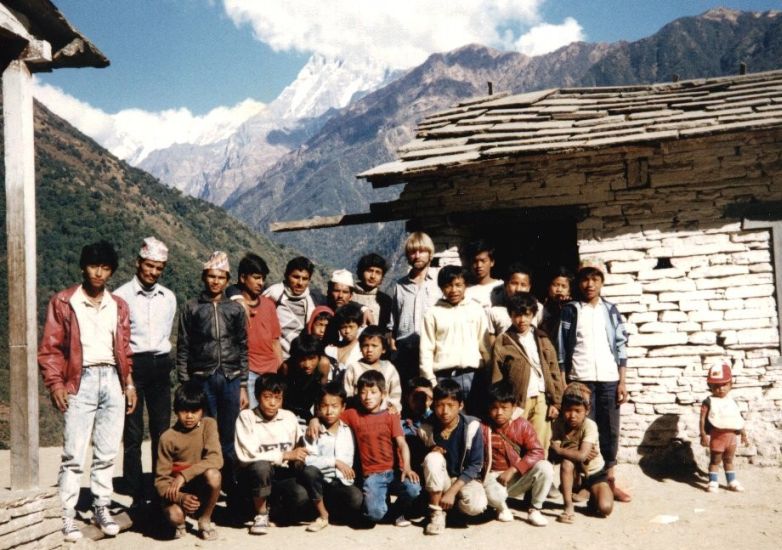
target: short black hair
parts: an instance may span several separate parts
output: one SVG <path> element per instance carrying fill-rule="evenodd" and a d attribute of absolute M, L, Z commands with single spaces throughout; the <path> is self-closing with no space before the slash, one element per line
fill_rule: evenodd
<path fill-rule="evenodd" d="M 528 313 L 536 314 L 538 310 L 538 306 L 536 298 L 531 293 L 525 292 L 520 292 L 505 298 L 505 305 L 509 315 L 522 315 Z"/>
<path fill-rule="evenodd" d="M 508 283 L 514 274 L 519 273 L 527 275 L 531 282 L 532 276 L 531 271 L 528 266 L 520 262 L 514 262 L 507 266 L 503 273 L 503 282 Z"/>
<path fill-rule="evenodd" d="M 260 274 L 265 278 L 268 276 L 269 272 L 268 266 L 263 258 L 253 253 L 247 253 L 240 261 L 238 268 L 238 276 Z"/>
<path fill-rule="evenodd" d="M 471 261 L 477 256 L 483 252 L 487 253 L 490 259 L 494 260 L 495 248 L 491 243 L 483 239 L 482 239 L 468 243 L 468 245 L 464 247 L 464 256 Z"/>
<path fill-rule="evenodd" d="M 369 325 L 362 331 L 358 338 L 360 346 L 365 340 L 372 338 L 379 338 L 382 345 L 383 351 L 387 351 L 389 346 L 386 334 L 386 331 L 377 325 Z"/>
<path fill-rule="evenodd" d="M 431 381 L 425 377 L 419 376 L 414 376 L 408 380 L 406 386 L 409 392 L 421 387 L 432 389 L 433 385 Z"/>
<path fill-rule="evenodd" d="M 588 411 L 590 408 L 590 401 L 583 398 L 583 396 L 576 394 L 566 394 L 562 396 L 561 406 L 561 410 L 563 411 L 568 408 L 581 405 L 585 407 Z"/>
<path fill-rule="evenodd" d="M 510 382 L 503 380 L 492 385 L 489 390 L 488 397 L 488 404 L 490 405 L 496 403 L 510 403 L 515 405 L 517 401 L 517 397 L 515 393 L 512 385 Z"/>
<path fill-rule="evenodd" d="M 377 387 L 382 393 L 386 393 L 386 382 L 385 378 L 381 372 L 374 370 L 368 370 L 360 375 L 356 383 L 356 387 L 359 392 L 366 387 Z"/>
<path fill-rule="evenodd" d="M 362 278 L 363 272 L 370 268 L 375 267 L 381 269 L 384 276 L 387 271 L 388 266 L 386 260 L 381 256 L 375 253 L 369 253 L 360 258 L 357 264 L 357 275 L 360 280 Z"/>
<path fill-rule="evenodd" d="M 588 278 L 596 275 L 603 281 L 605 280 L 605 276 L 603 272 L 599 269 L 590 266 L 579 269 L 576 274 L 575 279 L 576 285 L 580 284 L 584 280 Z"/>
<path fill-rule="evenodd" d="M 116 251 L 112 244 L 105 240 L 101 240 L 84 246 L 81 251 L 79 263 L 80 269 L 84 269 L 89 265 L 109 265 L 113 274 L 118 266 L 118 256 Z"/>
<path fill-rule="evenodd" d="M 467 271 L 462 266 L 448 265 L 440 269 L 438 276 L 438 287 L 442 289 L 456 279 L 460 278 L 466 281 L 467 279 Z"/>
<path fill-rule="evenodd" d="M 312 318 L 312 322 L 323 320 L 328 320 L 330 321 L 334 316 L 330 311 L 322 310 L 320 310 L 315 314 L 313 320 Z"/>
<path fill-rule="evenodd" d="M 360 326 L 362 325 L 364 317 L 360 305 L 353 303 L 348 303 L 338 308 L 335 314 L 334 319 L 335 326 L 338 328 L 345 324 L 353 322 Z"/>
<path fill-rule="evenodd" d="M 300 361 L 309 357 L 317 356 L 321 356 L 323 352 L 322 342 L 314 336 L 304 332 L 300 333 L 301 334 L 292 340 L 290 350 L 290 359 L 294 362 L 298 363 Z"/>
<path fill-rule="evenodd" d="M 461 386 L 455 381 L 448 378 L 446 378 L 439 381 L 433 388 L 433 402 L 448 398 L 451 398 L 460 403 L 464 403 L 464 393 Z"/>
<path fill-rule="evenodd" d="M 314 272 L 315 267 L 313 263 L 307 257 L 299 256 L 292 259 L 287 263 L 284 274 L 284 277 L 286 277 L 294 271 L 300 270 L 307 271 L 311 277 Z"/>
<path fill-rule="evenodd" d="M 260 401 L 260 396 L 263 391 L 268 391 L 274 393 L 284 393 L 287 388 L 287 383 L 283 375 L 276 373 L 265 373 L 255 380 L 254 395 L 257 401 Z"/>
<path fill-rule="evenodd" d="M 347 401 L 347 396 L 344 385 L 337 381 L 331 381 L 321 387 L 316 402 L 319 406 L 325 396 L 335 396 L 340 398 L 343 404 Z"/>
<path fill-rule="evenodd" d="M 174 394 L 174 398 L 173 409 L 175 413 L 188 411 L 190 412 L 206 409 L 206 397 L 201 383 L 194 380 L 190 380 L 177 387 Z"/>
<path fill-rule="evenodd" d="M 561 277 L 563 277 L 567 279 L 569 283 L 573 282 L 573 272 L 564 266 L 557 266 L 551 273 L 549 279 L 549 283 L 555 279 Z"/>

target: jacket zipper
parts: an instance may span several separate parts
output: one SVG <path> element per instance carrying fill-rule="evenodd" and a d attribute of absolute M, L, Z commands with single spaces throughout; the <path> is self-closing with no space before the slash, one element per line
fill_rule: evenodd
<path fill-rule="evenodd" d="M 214 319 L 215 329 L 217 340 L 218 350 L 218 369 L 221 369 L 222 364 L 221 349 L 221 337 L 218 318 L 217 304 L 216 302 L 212 302 L 214 313 Z"/>

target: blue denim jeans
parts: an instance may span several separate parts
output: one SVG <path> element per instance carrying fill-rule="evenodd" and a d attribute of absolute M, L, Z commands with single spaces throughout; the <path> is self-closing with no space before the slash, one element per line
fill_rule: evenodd
<path fill-rule="evenodd" d="M 64 414 L 64 444 L 58 479 L 58 485 L 62 503 L 62 513 L 64 517 L 75 517 L 75 508 L 79 495 L 86 454 L 88 446 L 92 441 L 92 464 L 90 472 L 90 486 L 95 506 L 110 505 L 113 489 L 112 481 L 114 465 L 122 437 L 125 417 L 125 399 L 115 366 L 84 367 L 77 395 L 69 395 L 67 410 Z"/>
<path fill-rule="evenodd" d="M 231 380 L 227 379 L 219 369 L 203 381 L 203 389 L 207 402 L 206 415 L 216 419 L 218 427 L 219 437 L 226 470 L 224 471 L 223 486 L 230 480 L 225 477 L 226 471 L 232 469 L 236 462 L 236 457 L 234 445 L 236 421 L 240 411 L 240 396 L 241 380 L 238 376 Z"/>
<path fill-rule="evenodd" d="M 391 521 L 406 513 L 420 493 L 421 485 L 407 480 L 401 481 L 399 474 L 391 470 L 366 476 L 363 483 L 364 503 L 367 515 L 371 520 L 376 522 Z M 388 498 L 391 493 L 398 497 L 391 507 L 388 506 Z"/>

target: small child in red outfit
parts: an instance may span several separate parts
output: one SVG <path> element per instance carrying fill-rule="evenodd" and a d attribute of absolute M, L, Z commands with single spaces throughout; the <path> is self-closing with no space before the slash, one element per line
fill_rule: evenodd
<path fill-rule="evenodd" d="M 740 434 L 742 444 L 747 445 L 748 441 L 744 426 L 744 422 L 737 403 L 728 395 L 732 387 L 732 375 L 730 367 L 727 363 L 721 363 L 713 366 L 709 371 L 707 382 L 712 395 L 706 398 L 702 403 L 700 419 L 700 429 L 701 445 L 709 446 L 710 452 L 709 479 L 708 492 L 715 493 L 719 491 L 718 476 L 720 462 L 724 468 L 728 489 L 732 491 L 740 492 L 745 489 L 736 478 L 736 474 L 733 468 L 733 459 L 736 451 L 737 441 L 736 435 Z"/>

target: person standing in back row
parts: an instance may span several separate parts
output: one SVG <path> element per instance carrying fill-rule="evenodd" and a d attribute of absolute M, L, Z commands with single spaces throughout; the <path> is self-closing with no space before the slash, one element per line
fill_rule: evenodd
<path fill-rule="evenodd" d="M 144 436 L 143 408 L 146 403 L 151 444 L 152 468 L 154 473 L 157 459 L 157 449 L 160 435 L 169 428 L 171 408 L 171 389 L 170 374 L 174 365 L 170 354 L 171 348 L 170 336 L 176 311 L 176 297 L 169 289 L 158 283 L 168 261 L 168 250 L 165 244 L 153 237 L 147 237 L 143 242 L 136 260 L 136 273 L 134 277 L 115 291 L 115 295 L 125 299 L 130 309 L 131 336 L 130 344 L 133 355 L 134 375 L 138 405 L 135 411 L 127 416 L 123 437 L 124 456 L 123 463 L 123 476 L 132 497 L 132 509 L 144 507 L 146 503 L 145 491 L 142 482 L 141 444 Z"/>

